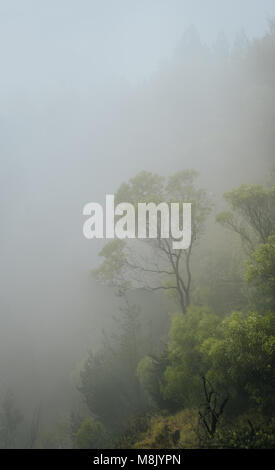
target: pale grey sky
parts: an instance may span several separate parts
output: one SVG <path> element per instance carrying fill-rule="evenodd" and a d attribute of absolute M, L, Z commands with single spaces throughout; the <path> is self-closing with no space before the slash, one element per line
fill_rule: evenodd
<path fill-rule="evenodd" d="M 0 54 L 1 60 L 0 93 L 15 93 L 22 90 L 33 91 L 37 90 L 80 89 L 89 87 L 91 83 L 99 82 L 103 83 L 122 78 L 134 83 L 150 76 L 163 59 L 170 58 L 185 29 L 191 25 L 197 27 L 203 42 L 211 44 L 222 29 L 232 43 L 238 31 L 243 28 L 249 37 L 261 36 L 267 28 L 268 19 L 275 16 L 275 0 L 23 0 L 0 0 Z"/>

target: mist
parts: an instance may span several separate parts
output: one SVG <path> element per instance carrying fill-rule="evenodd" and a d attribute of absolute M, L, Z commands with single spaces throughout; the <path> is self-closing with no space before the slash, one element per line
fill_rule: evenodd
<path fill-rule="evenodd" d="M 182 170 L 191 168 L 199 172 L 198 182 L 220 207 L 223 193 L 242 184 L 265 184 L 274 160 L 275 144 L 275 64 L 274 1 L 140 1 L 30 1 L 12 0 L 8 2 L 0 1 L 0 43 L 1 59 L 0 100 L 1 196 L 0 200 L 1 228 L 0 365 L 0 396 L 11 390 L 28 426 L 35 408 L 41 406 L 41 428 L 47 428 L 68 417 L 74 407 L 86 410 L 75 379 L 78 369 L 90 350 L 95 352 L 101 349 L 105 336 L 114 334 L 113 316 L 119 314 L 121 302 L 115 288 L 97 281 L 92 272 L 100 262 L 99 252 L 105 244 L 104 240 L 86 240 L 83 235 L 83 207 L 88 201 L 104 202 L 106 194 L 115 194 L 119 187 L 141 171 L 156 173 L 165 177 Z M 134 288 L 129 297 L 139 305 L 147 334 L 150 321 L 155 343 L 169 333 L 169 316 L 175 309 L 175 300 Z M 152 320 L 146 320 L 148 311 L 152 312 Z M 17 446 L 24 446 L 20 437 Z"/>

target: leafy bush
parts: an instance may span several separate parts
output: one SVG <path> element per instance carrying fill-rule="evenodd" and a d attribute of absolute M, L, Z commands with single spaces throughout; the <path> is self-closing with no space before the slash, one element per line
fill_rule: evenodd
<path fill-rule="evenodd" d="M 94 418 L 89 418 L 84 421 L 80 427 L 76 435 L 76 443 L 78 448 L 83 449 L 104 449 L 110 447 L 110 440 L 108 435 L 104 427 L 100 422 L 93 419 Z"/>
<path fill-rule="evenodd" d="M 216 448 L 239 449 L 275 449 L 275 420 L 273 419 L 270 423 L 262 425 L 258 425 L 254 427 L 250 421 L 246 423 L 241 424 L 237 422 L 233 426 L 218 430 L 213 439 L 209 439 L 204 445 L 208 448 Z"/>

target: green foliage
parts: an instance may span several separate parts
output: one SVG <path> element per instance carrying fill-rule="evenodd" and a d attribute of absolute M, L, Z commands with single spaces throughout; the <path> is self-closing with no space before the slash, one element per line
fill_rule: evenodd
<path fill-rule="evenodd" d="M 275 186 L 270 188 L 259 185 L 241 185 L 240 187 L 232 190 L 224 194 L 224 197 L 231 207 L 234 212 L 224 212 L 217 215 L 217 221 L 223 225 L 239 234 L 244 243 L 248 246 L 250 250 L 258 243 L 266 243 L 269 236 L 275 233 Z"/>
<path fill-rule="evenodd" d="M 178 295 L 182 294 L 182 313 L 172 315 L 168 342 L 158 357 L 142 346 L 137 311 L 129 311 L 120 324 L 121 334 L 117 335 L 115 343 L 96 354 L 90 355 L 81 374 L 81 390 L 93 415 L 98 417 L 117 437 L 115 447 L 154 448 L 194 448 L 200 446 L 214 448 L 274 448 L 275 382 L 274 372 L 275 362 L 275 255 L 274 214 L 275 188 L 256 185 L 244 185 L 225 194 L 225 198 L 233 211 L 217 215 L 217 221 L 238 233 L 250 252 L 243 279 L 243 265 L 245 253 L 239 240 L 233 240 L 237 247 L 235 254 L 236 259 L 232 260 L 232 253 L 213 254 L 212 265 L 206 270 L 199 258 L 196 274 L 198 281 L 192 294 L 198 305 L 190 305 L 191 266 L 190 261 L 191 250 L 178 255 L 168 250 L 177 261 L 177 271 L 168 261 L 156 286 L 171 292 L 176 280 L 180 286 L 176 291 Z M 164 200 L 192 202 L 192 224 L 194 239 L 202 232 L 210 206 L 204 191 L 194 188 L 195 172 L 191 170 L 172 175 L 168 180 L 144 171 L 118 189 L 117 202 L 127 200 L 134 203 L 151 200 L 157 202 Z M 98 278 L 117 283 L 123 293 L 131 284 L 131 269 L 136 280 L 138 268 L 142 282 L 152 281 L 158 272 L 156 261 L 163 253 L 156 251 L 138 266 L 138 251 L 129 249 L 128 242 L 115 241 L 105 246 L 101 253 L 105 261 L 97 270 Z M 203 416 L 201 407 L 205 396 L 201 378 L 210 385 Z M 202 438 L 198 430 L 204 421 L 213 427 Z M 251 419 L 243 417 L 252 409 L 257 410 Z M 144 389 L 152 400 L 144 399 Z M 213 305 L 217 314 L 205 304 Z M 232 311 L 235 305 L 242 311 Z M 150 404 L 151 418 L 147 413 Z M 206 414 L 209 407 L 211 414 Z"/>
<path fill-rule="evenodd" d="M 85 399 L 87 405 L 92 414 L 98 416 L 104 424 L 110 429 L 118 429 L 126 418 L 137 406 L 138 383 L 133 371 L 129 373 L 126 367 L 127 363 L 127 357 L 122 358 L 118 357 L 116 351 L 113 352 L 107 349 L 95 354 L 90 354 L 81 373 L 81 384 L 79 388 Z"/>
<path fill-rule="evenodd" d="M 100 422 L 93 419 L 94 418 L 89 418 L 84 421 L 81 425 L 76 435 L 76 442 L 77 448 L 82 449 L 105 449 L 110 447 L 110 439 L 104 427 Z"/>
<path fill-rule="evenodd" d="M 139 310 L 133 305 L 126 303 L 126 307 L 121 309 L 121 313 L 120 317 L 116 318 L 118 333 L 114 333 L 112 338 L 106 338 L 105 347 L 95 353 L 91 352 L 88 356 L 80 373 L 80 383 L 79 390 L 84 397 L 87 405 L 92 415 L 98 416 L 108 429 L 119 431 L 124 422 L 128 419 L 129 415 L 137 413 L 146 408 L 147 401 L 140 389 L 140 385 L 135 373 L 138 362 L 142 354 L 140 350 L 143 341 L 139 327 Z"/>
<path fill-rule="evenodd" d="M 197 239 L 203 232 L 205 223 L 205 222 L 212 208 L 212 204 L 205 190 L 195 187 L 195 181 L 199 174 L 196 170 L 184 170 L 179 172 L 178 172 L 168 178 L 167 184 L 165 188 L 166 200 L 174 202 L 188 202 L 192 204 L 192 232 Z"/>
<path fill-rule="evenodd" d="M 163 414 L 165 413 L 152 416 L 147 430 L 139 436 L 140 440 L 137 441 L 134 448 L 139 449 L 171 449 L 175 448 L 186 449 L 197 448 L 199 447 L 199 443 L 196 431 L 197 425 L 197 410 L 187 409 L 171 415 Z"/>
<path fill-rule="evenodd" d="M 102 264 L 97 268 L 92 271 L 96 276 L 98 280 L 113 281 L 117 278 L 118 280 L 118 285 L 122 288 L 130 287 L 130 283 L 125 280 L 120 280 L 120 277 L 123 276 L 123 269 L 126 261 L 126 257 L 125 250 L 126 244 L 124 240 L 115 239 L 107 243 L 100 252 L 99 254 L 104 260 Z"/>
<path fill-rule="evenodd" d="M 115 196 L 115 202 L 118 203 L 123 202 L 127 202 L 131 203 L 135 205 L 139 202 L 153 202 L 158 203 L 163 200 L 164 194 L 164 184 L 165 178 L 159 175 L 144 171 L 142 171 L 135 176 L 136 177 L 130 179 L 128 183 L 122 183 L 119 188 Z"/>
<path fill-rule="evenodd" d="M 15 406 L 13 394 L 9 390 L 5 395 L 2 401 L 0 412 L 0 448 L 7 449 L 14 448 L 16 444 L 17 433 L 19 424 L 22 422 L 23 418 L 19 410 Z"/>
<path fill-rule="evenodd" d="M 198 405 L 201 397 L 201 376 L 207 371 L 207 362 L 205 357 L 201 351 L 201 346 L 204 341 L 213 335 L 219 322 L 219 318 L 213 314 L 207 307 L 197 307 L 193 306 L 188 309 L 186 316 L 177 314 L 172 319 L 170 334 L 169 349 L 169 364 L 165 372 L 165 384 L 163 388 L 163 393 L 164 397 L 174 401 L 180 407 Z"/>
<path fill-rule="evenodd" d="M 274 418 L 266 422 L 261 421 L 260 423 L 253 424 L 253 420 L 240 418 L 235 421 L 235 422 L 230 425 L 225 426 L 217 431 L 214 438 L 206 440 L 202 445 L 202 447 L 224 449 L 275 449 L 275 422 Z"/>
<path fill-rule="evenodd" d="M 267 243 L 260 245 L 252 254 L 246 265 L 246 279 L 251 286 L 255 289 L 254 301 L 258 304 L 265 306 L 265 310 L 271 309 L 275 310 L 275 235 L 268 237 Z"/>
<path fill-rule="evenodd" d="M 136 444 L 140 439 L 148 430 L 150 423 L 150 419 L 151 421 L 150 415 L 146 414 L 145 415 L 137 416 L 130 417 L 125 424 L 121 432 L 118 437 L 115 441 L 115 448 L 124 449 L 134 448 Z"/>
<path fill-rule="evenodd" d="M 207 375 L 211 382 L 220 390 L 230 392 L 230 403 L 231 411 L 237 413 L 252 406 L 257 406 L 262 412 L 271 414 L 275 412 L 274 387 L 275 341 L 275 315 L 270 313 L 262 316 L 254 312 L 245 315 L 240 312 L 234 312 L 223 321 L 217 330 L 216 337 L 208 337 L 201 346 L 201 350 L 210 365 Z"/>
<path fill-rule="evenodd" d="M 137 369 L 137 376 L 140 382 L 150 395 L 158 401 L 159 396 L 160 392 L 160 387 L 159 378 L 157 375 L 156 369 L 157 365 L 156 366 L 156 361 L 153 357 L 149 356 L 144 356 L 138 364 Z"/>
<path fill-rule="evenodd" d="M 173 238 L 152 240 L 145 239 L 133 242 L 133 240 L 121 241 L 117 240 L 108 242 L 100 253 L 103 259 L 101 265 L 94 271 L 98 280 L 109 283 L 121 289 L 132 287 L 146 288 L 150 290 L 157 290 L 162 289 L 169 293 L 173 292 L 175 298 L 179 303 L 184 314 L 190 302 L 191 276 L 190 258 L 194 243 L 203 233 L 206 219 L 211 209 L 209 198 L 204 190 L 196 188 L 194 181 L 198 174 L 193 170 L 186 170 L 177 173 L 166 179 L 158 175 L 142 171 L 127 183 L 123 183 L 119 188 L 115 196 L 115 202 L 129 202 L 136 206 L 140 202 L 155 203 L 187 202 L 192 204 L 192 231 L 191 244 L 188 250 L 174 250 L 172 244 Z"/>
<path fill-rule="evenodd" d="M 243 279 L 243 263 L 245 258 L 238 239 L 229 241 L 234 243 L 228 243 L 228 234 L 224 234 L 226 239 L 222 241 L 222 247 L 218 247 L 216 241 L 211 242 L 211 248 L 206 249 L 203 247 L 196 255 L 194 262 L 192 301 L 193 305 L 208 305 L 215 314 L 223 317 L 228 314 L 233 310 L 241 310 L 247 308 L 248 296 L 248 288 Z"/>
<path fill-rule="evenodd" d="M 141 384 L 152 399 L 154 405 L 161 409 L 166 409 L 172 411 L 175 409 L 175 403 L 171 399 L 163 397 L 163 389 L 165 380 L 164 375 L 166 369 L 169 363 L 168 355 L 168 351 L 165 349 L 159 357 L 153 356 L 146 356 L 138 363 L 137 370 L 137 376 Z"/>
<path fill-rule="evenodd" d="M 72 448 L 73 442 L 72 444 L 70 424 L 68 420 L 63 420 L 56 423 L 54 427 L 42 431 L 39 436 L 37 446 L 38 448 L 47 449 L 68 449 Z"/>

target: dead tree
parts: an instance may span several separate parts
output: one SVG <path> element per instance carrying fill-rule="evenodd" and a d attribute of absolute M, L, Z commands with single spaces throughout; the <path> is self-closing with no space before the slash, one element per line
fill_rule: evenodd
<path fill-rule="evenodd" d="M 202 378 L 205 402 L 202 407 L 199 411 L 199 424 L 203 426 L 204 429 L 209 437 L 213 437 L 216 431 L 218 424 L 226 406 L 228 402 L 229 398 L 228 396 L 221 400 L 217 392 L 213 388 L 210 382 L 203 376 Z"/>

